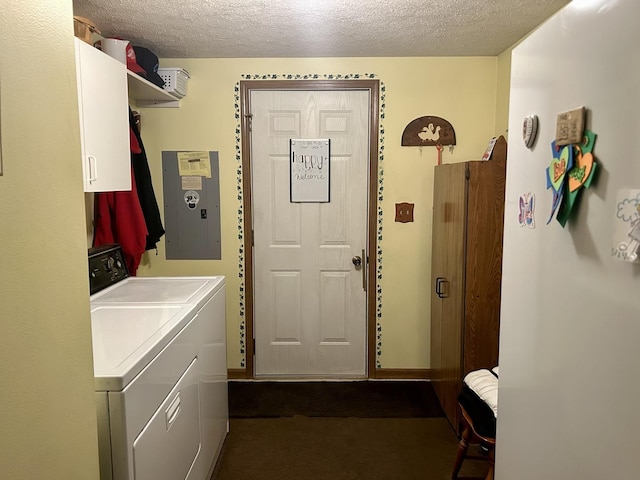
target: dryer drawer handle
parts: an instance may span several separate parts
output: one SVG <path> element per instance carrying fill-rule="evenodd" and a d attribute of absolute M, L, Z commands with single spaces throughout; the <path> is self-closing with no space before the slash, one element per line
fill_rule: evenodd
<path fill-rule="evenodd" d="M 166 424 L 166 428 L 168 431 L 173 424 L 177 417 L 180 412 L 180 394 L 179 391 L 175 398 L 168 407 L 165 412 Z"/>

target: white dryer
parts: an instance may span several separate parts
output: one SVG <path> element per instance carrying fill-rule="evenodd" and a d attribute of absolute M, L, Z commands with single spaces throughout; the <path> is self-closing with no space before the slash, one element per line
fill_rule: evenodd
<path fill-rule="evenodd" d="M 129 277 L 119 247 L 110 246 L 90 250 L 89 260 L 94 366 L 98 421 L 101 480 L 209 480 L 228 431 L 228 413 L 224 277 Z"/>

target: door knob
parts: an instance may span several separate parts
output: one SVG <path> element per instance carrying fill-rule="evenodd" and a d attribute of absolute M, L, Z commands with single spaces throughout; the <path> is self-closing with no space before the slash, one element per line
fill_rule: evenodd
<path fill-rule="evenodd" d="M 361 266 L 362 262 L 362 260 L 360 256 L 355 256 L 352 258 L 352 262 L 354 266 L 359 267 Z"/>

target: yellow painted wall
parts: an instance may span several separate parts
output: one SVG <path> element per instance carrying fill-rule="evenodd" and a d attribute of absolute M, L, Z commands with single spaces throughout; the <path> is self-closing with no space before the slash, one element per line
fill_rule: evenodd
<path fill-rule="evenodd" d="M 497 57 L 497 91 L 496 118 L 495 135 L 502 135 L 507 138 L 509 115 L 510 78 L 511 76 L 511 55 L 513 46 Z"/>
<path fill-rule="evenodd" d="M 98 478 L 98 462 L 87 269 L 84 202 L 81 169 L 71 0 L 24 0 L 3 3 L 0 13 L 0 117 L 3 174 L 0 178 L 0 383 L 0 478 L 10 480 L 89 480 Z"/>
<path fill-rule="evenodd" d="M 384 150 L 383 250 L 382 309 L 381 328 L 382 354 L 379 359 L 383 368 L 429 368 L 431 218 L 433 171 L 436 161 L 436 148 L 401 147 L 400 142 L 404 127 L 415 118 L 427 115 L 440 116 L 451 122 L 456 131 L 457 145 L 451 154 L 447 147 L 443 152 L 443 163 L 480 159 L 496 127 L 497 77 L 497 57 L 469 58 L 350 58 L 302 59 L 161 59 L 161 67 L 183 67 L 191 73 L 187 94 L 178 109 L 142 108 L 142 134 L 159 203 L 162 209 L 162 187 L 161 154 L 162 150 L 218 150 L 220 160 L 222 252 L 222 261 L 165 261 L 164 242 L 160 242 L 158 255 L 151 251 L 144 255 L 139 275 L 205 275 L 222 274 L 227 276 L 227 315 L 229 368 L 240 368 L 243 357 L 240 352 L 239 261 L 237 178 L 235 101 L 234 88 L 244 74 L 375 74 L 385 87 Z M 410 202 L 415 204 L 415 223 L 394 223 L 395 203 Z"/>

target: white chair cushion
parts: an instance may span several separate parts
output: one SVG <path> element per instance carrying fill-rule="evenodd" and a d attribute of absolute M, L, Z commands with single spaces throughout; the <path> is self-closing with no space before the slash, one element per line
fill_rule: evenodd
<path fill-rule="evenodd" d="M 486 369 L 482 369 L 470 372 L 464 378 L 464 383 L 483 401 L 490 407 L 493 412 L 495 417 L 497 418 L 498 403 L 498 367 L 493 369 L 494 373 Z"/>

